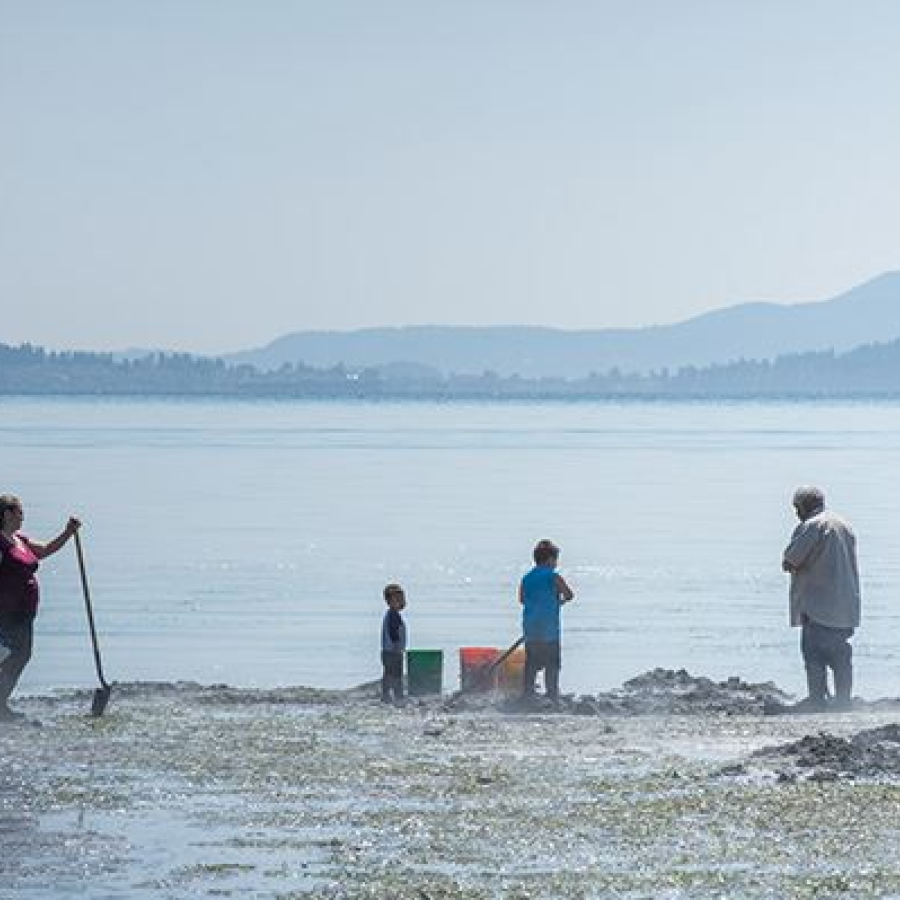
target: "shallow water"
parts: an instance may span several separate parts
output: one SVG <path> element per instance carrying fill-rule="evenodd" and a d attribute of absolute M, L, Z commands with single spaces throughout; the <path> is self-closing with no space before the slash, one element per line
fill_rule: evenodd
<path fill-rule="evenodd" d="M 803 689 L 796 634 L 786 627 L 786 585 L 778 561 L 793 522 L 788 500 L 798 482 L 819 482 L 858 530 L 864 583 L 864 626 L 857 637 L 857 690 L 866 696 L 897 695 L 900 666 L 900 543 L 895 496 L 883 484 L 900 463 L 900 406 L 893 404 L 397 404 L 0 399 L 0 488 L 21 494 L 27 505 L 26 529 L 40 537 L 53 533 L 71 509 L 85 518 L 85 547 L 110 678 L 223 682 L 244 685 L 310 684 L 343 688 L 377 675 L 382 584 L 399 579 L 409 590 L 408 620 L 413 645 L 445 650 L 445 685 L 455 685 L 458 646 L 510 644 L 519 630 L 514 591 L 535 540 L 549 535 L 563 547 L 562 569 L 579 594 L 565 616 L 563 689 L 596 691 L 653 666 L 689 666 L 719 678 L 735 673 L 752 680 L 774 679 L 794 693 Z M 24 691 L 92 683 L 91 661 L 73 556 L 69 550 L 44 564 L 37 652 L 23 682 Z"/>

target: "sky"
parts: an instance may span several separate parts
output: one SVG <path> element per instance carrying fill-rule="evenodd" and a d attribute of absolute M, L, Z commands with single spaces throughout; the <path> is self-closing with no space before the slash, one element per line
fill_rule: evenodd
<path fill-rule="evenodd" d="M 87 349 L 164 348 L 213 353 L 249 348 L 294 331 L 416 324 L 529 324 L 571 328 L 632 327 L 675 321 L 748 299 L 798 302 L 825 299 L 900 264 L 900 2 L 882 0 L 340 0 L 0 0 L 0 342 Z"/>

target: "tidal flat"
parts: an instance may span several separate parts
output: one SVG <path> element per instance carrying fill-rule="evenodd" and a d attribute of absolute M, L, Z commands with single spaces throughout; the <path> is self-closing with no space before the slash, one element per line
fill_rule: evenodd
<path fill-rule="evenodd" d="M 4 900 L 225 897 L 417 900 L 563 898 L 846 898 L 900 896 L 900 776 L 892 761 L 900 739 L 889 726 L 900 719 L 897 704 L 870 704 L 850 713 L 766 716 L 737 703 L 734 711 L 663 712 L 611 714 L 604 703 L 525 711 L 508 704 L 412 701 L 400 709 L 378 703 L 371 688 L 344 692 L 307 689 L 245 690 L 183 683 L 117 685 L 105 718 L 89 719 L 89 694 L 60 693 L 19 703 L 41 726 L 5 727 L 0 734 L 0 857 Z M 866 768 L 855 768 L 853 736 L 869 732 Z"/>

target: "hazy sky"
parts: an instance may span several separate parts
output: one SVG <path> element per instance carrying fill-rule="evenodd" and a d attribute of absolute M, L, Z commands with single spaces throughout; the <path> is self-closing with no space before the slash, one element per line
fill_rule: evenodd
<path fill-rule="evenodd" d="M 291 330 L 425 323 L 470 324 L 532 323 L 578 328 L 658 323 L 751 298 L 789 301 L 825 298 L 900 263 L 900 3 L 893 0 L 584 0 L 305 0 L 0 0 L 0 342 L 91 348 L 159 346 L 210 352 L 254 346 Z"/>

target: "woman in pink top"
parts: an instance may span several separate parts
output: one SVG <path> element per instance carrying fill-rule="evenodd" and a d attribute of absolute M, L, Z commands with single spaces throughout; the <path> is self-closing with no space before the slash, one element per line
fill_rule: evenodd
<path fill-rule="evenodd" d="M 16 496 L 0 494 L 0 646 L 0 657 L 5 657 L 0 665 L 0 722 L 18 721 L 24 716 L 9 709 L 8 700 L 31 656 L 33 635 L 33 625 L 39 602 L 39 592 L 36 573 L 40 560 L 58 551 L 72 536 L 80 526 L 78 519 L 70 517 L 63 531 L 57 537 L 46 543 L 31 539 L 20 532 L 24 517 L 22 503 Z"/>

